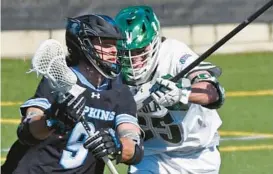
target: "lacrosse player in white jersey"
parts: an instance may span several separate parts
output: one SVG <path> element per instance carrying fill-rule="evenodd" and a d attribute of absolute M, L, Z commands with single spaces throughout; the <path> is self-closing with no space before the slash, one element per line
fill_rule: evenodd
<path fill-rule="evenodd" d="M 138 105 L 138 115 L 139 123 L 145 132 L 144 157 L 140 164 L 129 166 L 129 173 L 138 174 L 165 174 L 169 173 L 176 174 L 196 173 L 218 174 L 221 161 L 220 154 L 217 148 L 219 144 L 219 136 L 217 132 L 222 122 L 216 110 L 221 107 L 224 101 L 224 90 L 220 85 L 217 79 L 221 74 L 221 70 L 217 67 L 207 62 L 203 62 L 191 71 L 184 77 L 175 83 L 167 79 L 176 75 L 195 60 L 199 57 L 184 43 L 176 40 L 163 38 L 160 37 L 160 24 L 155 14 L 151 8 L 147 6 L 133 6 L 121 10 L 117 15 L 115 19 L 127 39 L 119 44 L 123 46 L 118 51 L 125 53 L 120 59 L 122 66 L 122 72 L 125 83 L 129 85 L 136 101 Z M 142 102 L 147 96 L 147 92 L 154 100 L 148 104 L 143 106 Z M 150 93 L 149 90 L 155 84 L 160 85 L 159 89 Z"/>

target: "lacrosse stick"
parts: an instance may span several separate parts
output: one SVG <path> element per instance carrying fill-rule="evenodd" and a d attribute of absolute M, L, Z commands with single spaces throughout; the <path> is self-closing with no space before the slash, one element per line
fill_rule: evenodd
<path fill-rule="evenodd" d="M 50 39 L 43 42 L 38 49 L 32 59 L 32 65 L 33 69 L 32 70 L 39 74 L 43 75 L 45 78 L 49 79 L 52 89 L 56 90 L 61 97 L 72 88 L 76 88 L 79 91 L 85 90 L 85 89 L 77 85 L 76 86 L 77 78 L 73 72 L 67 65 L 66 63 L 64 50 L 59 42 L 53 39 Z M 117 170 L 107 156 L 102 158 L 105 163 L 113 174 L 118 174 Z M 92 136 L 91 129 L 83 116 L 80 121 L 87 132 L 88 136 Z"/>
<path fill-rule="evenodd" d="M 238 33 L 249 24 L 257 18 L 273 5 L 273 0 L 271 0 L 265 4 L 249 17 L 241 23 L 220 40 L 212 46 L 194 61 L 184 69 L 175 76 L 170 79 L 171 81 L 175 82 L 177 81 L 184 76 L 191 70 L 198 65 L 204 60 L 207 58 L 224 44 Z M 149 97 L 142 101 L 144 106 L 145 105 L 149 103 L 153 100 L 151 96 L 146 96 Z M 159 85 L 154 85 L 150 90 L 151 93 L 155 91 L 159 88 Z"/>

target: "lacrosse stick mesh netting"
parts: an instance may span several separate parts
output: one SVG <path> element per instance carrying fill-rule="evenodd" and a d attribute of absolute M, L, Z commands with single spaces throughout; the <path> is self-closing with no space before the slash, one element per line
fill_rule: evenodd
<path fill-rule="evenodd" d="M 49 39 L 49 40 L 44 41 L 40 46 L 35 53 L 34 57 L 32 59 L 32 65 L 33 69 L 32 70 L 44 76 L 49 79 L 52 84 L 54 89 L 57 89 L 63 91 L 62 88 L 65 88 L 70 87 L 76 83 L 77 79 L 77 78 L 70 68 L 67 66 L 65 58 L 65 53 L 60 43 L 57 41 L 53 39 Z"/>

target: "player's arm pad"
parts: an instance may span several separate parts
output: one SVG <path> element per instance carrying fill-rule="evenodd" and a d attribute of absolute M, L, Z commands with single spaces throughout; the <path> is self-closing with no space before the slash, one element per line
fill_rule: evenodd
<path fill-rule="evenodd" d="M 135 151 L 133 157 L 129 160 L 124 162 L 125 164 L 130 165 L 135 165 L 139 163 L 142 159 L 144 155 L 144 150 L 143 139 L 141 138 L 138 144 L 137 142 L 135 145 Z"/>
<path fill-rule="evenodd" d="M 27 121 L 25 122 L 21 122 L 17 129 L 17 135 L 19 140 L 22 144 L 32 146 L 37 144 L 41 142 L 41 140 L 36 139 L 31 133 L 29 129 L 29 122 Z"/>
<path fill-rule="evenodd" d="M 225 100 L 225 91 L 223 87 L 221 86 L 216 77 L 211 74 L 204 73 L 200 73 L 193 78 L 191 82 L 192 84 L 200 82 L 206 82 L 210 83 L 216 88 L 219 98 L 216 102 L 211 103 L 207 105 L 201 105 L 209 109 L 216 109 L 220 108 L 223 104 Z"/>

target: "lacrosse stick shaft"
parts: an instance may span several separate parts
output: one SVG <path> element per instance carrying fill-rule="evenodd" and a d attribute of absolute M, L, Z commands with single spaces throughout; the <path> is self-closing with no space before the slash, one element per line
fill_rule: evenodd
<path fill-rule="evenodd" d="M 103 160 L 108 167 L 111 173 L 114 174 L 118 174 L 118 173 L 115 167 L 111 161 L 107 156 L 101 158 L 103 159 Z M 92 136 L 91 132 L 91 128 L 89 126 L 87 121 L 82 117 L 80 121 L 81 122 L 89 137 Z"/>
<path fill-rule="evenodd" d="M 198 65 L 207 58 L 218 49 L 239 32 L 249 24 L 262 14 L 273 5 L 273 0 L 272 0 L 268 2 L 258 10 L 245 20 L 241 23 L 235 28 L 220 40 L 211 47 L 201 55 L 194 61 L 179 73 L 177 75 L 170 79 L 171 81 L 175 82 L 182 78 L 183 77 L 191 70 Z M 144 106 L 145 105 L 151 102 L 152 100 L 151 96 L 150 96 L 145 100 L 143 102 Z M 152 88 L 151 91 L 152 92 L 158 89 L 158 87 L 156 86 Z"/>
<path fill-rule="evenodd" d="M 175 82 L 179 80 L 179 79 L 183 77 L 191 70 L 198 65 L 204 60 L 207 58 L 214 52 L 218 49 L 229 40 L 233 37 L 244 28 L 258 17 L 262 14 L 273 5 L 273 0 L 271 0 L 263 6 L 253 14 L 241 23 L 235 28 L 220 40 L 216 43 L 210 48 L 206 51 L 197 59 L 184 69 L 181 72 L 171 79 L 171 81 Z"/>

